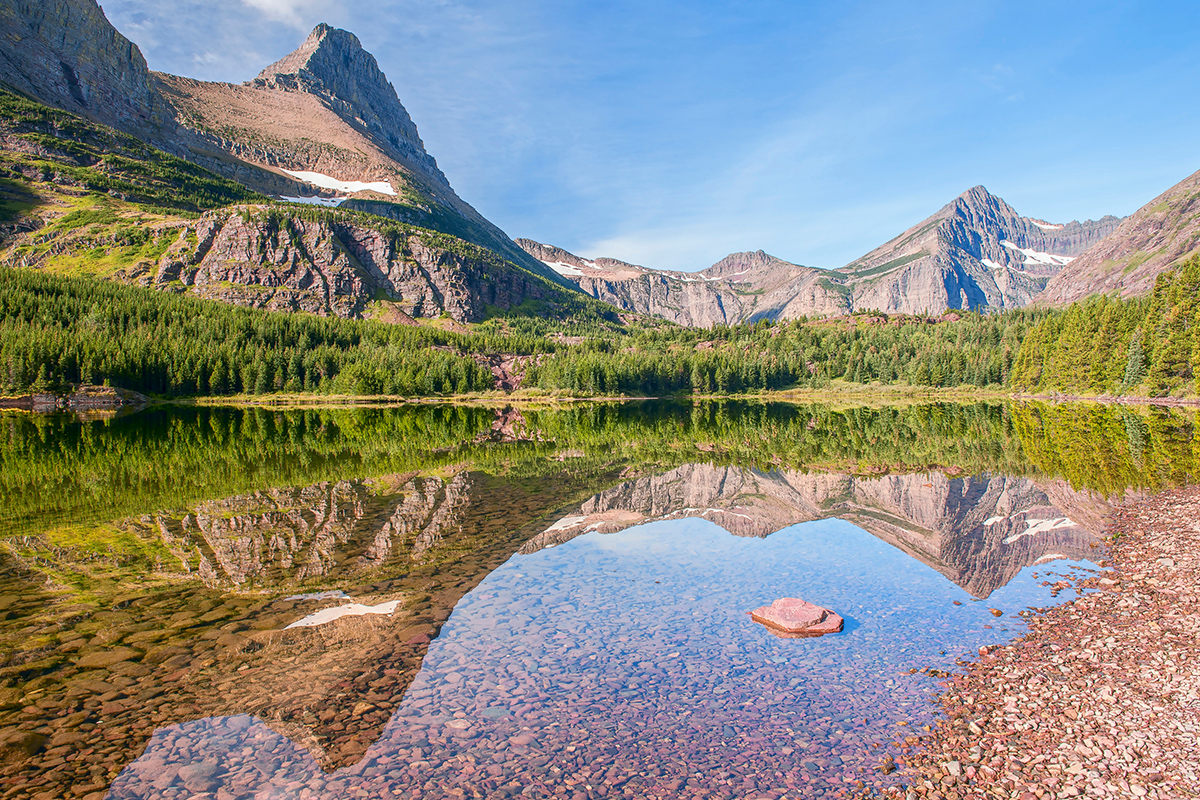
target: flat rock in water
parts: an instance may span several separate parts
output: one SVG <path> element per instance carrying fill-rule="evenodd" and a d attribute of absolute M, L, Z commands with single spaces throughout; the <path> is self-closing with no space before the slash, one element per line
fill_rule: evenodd
<path fill-rule="evenodd" d="M 769 606 L 764 606 L 749 612 L 754 621 L 764 625 L 774 634 L 784 637 L 810 637 L 839 632 L 843 629 L 843 617 L 827 609 L 815 605 L 798 598 L 781 598 L 776 600 Z"/>

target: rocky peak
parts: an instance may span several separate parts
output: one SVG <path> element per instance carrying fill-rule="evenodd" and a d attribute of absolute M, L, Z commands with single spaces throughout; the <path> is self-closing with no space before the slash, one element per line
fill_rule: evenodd
<path fill-rule="evenodd" d="M 545 244 L 526 238 L 516 238 L 515 243 L 525 251 L 535 258 L 547 263 L 555 263 L 566 264 L 577 268 L 586 265 L 585 260 L 572 253 L 554 245 Z"/>
<path fill-rule="evenodd" d="M 415 164 L 444 183 L 445 179 L 432 156 L 427 153 L 414 123 L 373 56 L 363 48 L 358 38 L 351 33 L 321 22 L 296 50 L 264 69 L 248 86 L 313 94 L 346 122 L 371 138 L 377 145 L 404 161 Z"/>
<path fill-rule="evenodd" d="M 763 271 L 780 267 L 791 268 L 798 268 L 799 266 L 782 260 L 766 253 L 762 249 L 751 252 L 740 252 L 731 254 L 722 259 L 700 273 L 710 278 L 718 278 Z"/>
<path fill-rule="evenodd" d="M 996 218 L 1018 218 L 1018 214 L 1009 204 L 1002 199 L 992 194 L 982 185 L 977 185 L 963 192 L 949 206 L 967 215 L 988 216 Z"/>
<path fill-rule="evenodd" d="M 990 248 L 979 246 L 983 241 L 995 245 L 1006 240 L 1018 247 L 1048 254 L 1074 257 L 1114 230 L 1121 220 L 1109 214 L 1100 220 L 1074 221 L 1063 224 L 1050 223 L 1044 220 L 1022 217 L 1003 199 L 993 195 L 980 185 L 965 191 L 943 210 L 949 219 L 940 226 L 942 239 L 949 245 L 958 247 L 978 258 L 997 254 L 985 252 Z M 1019 258 L 1009 247 L 1007 252 L 998 253 L 1010 260 Z"/>

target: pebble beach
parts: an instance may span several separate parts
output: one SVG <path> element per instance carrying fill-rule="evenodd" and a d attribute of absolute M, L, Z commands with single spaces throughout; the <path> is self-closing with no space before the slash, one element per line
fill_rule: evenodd
<path fill-rule="evenodd" d="M 1200 487 L 1169 491 L 1119 508 L 1109 519 L 1107 573 L 1081 581 L 1084 596 L 1031 618 L 1029 633 L 1008 644 L 982 647 L 979 658 L 951 681 L 939 699 L 944 715 L 929 735 L 905 739 L 907 752 L 901 757 L 907 788 L 890 788 L 885 796 L 955 800 L 1068 798 L 1073 797 L 1175 799 L 1200 796 L 1200 588 Z"/>

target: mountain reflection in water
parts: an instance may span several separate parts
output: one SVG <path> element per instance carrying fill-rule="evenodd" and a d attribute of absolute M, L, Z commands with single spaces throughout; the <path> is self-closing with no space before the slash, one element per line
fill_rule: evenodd
<path fill-rule="evenodd" d="M 314 797 L 389 796 L 451 797 L 524 791 L 527 796 L 550 797 L 559 786 L 651 798 L 731 790 L 742 794 L 841 789 L 857 780 L 879 785 L 889 780 L 874 770 L 901 721 L 916 725 L 932 720 L 928 677 L 907 673 L 921 667 L 953 669 L 955 660 L 1007 634 L 983 626 L 1022 625 L 1019 619 L 1004 623 L 944 577 L 851 523 L 835 520 L 799 524 L 761 539 L 735 537 L 704 519 L 653 522 L 610 535 L 584 534 L 559 547 L 513 557 L 459 602 L 381 736 L 358 764 L 326 775 L 315 757 L 250 718 L 199 721 L 159 731 L 143 756 L 114 782 L 111 798 L 159 797 L 160 784 L 188 780 L 187 764 L 210 764 L 208 785 L 192 779 L 192 790 L 220 790 L 240 799 L 304 788 Z M 846 632 L 811 640 L 780 639 L 749 620 L 747 610 L 779 596 L 802 596 L 840 611 L 849 621 Z M 1010 617 L 1026 607 L 1052 604 L 1050 592 L 1027 570 L 988 603 Z M 1079 567 L 1056 562 L 1041 569 L 1064 573 Z"/>
<path fill-rule="evenodd" d="M 0 414 L 0 520 L 10 532 L 0 557 L 0 775 L 10 796 L 238 796 L 353 795 L 356 788 L 433 796 L 507 795 L 516 777 L 578 792 L 681 792 L 702 785 L 738 794 L 839 780 L 884 753 L 899 719 L 927 719 L 932 680 L 912 667 L 953 668 L 953 656 L 1021 631 L 1015 611 L 1049 603 L 1065 568 L 1055 558 L 1097 558 L 1096 539 L 1111 493 L 1170 485 L 1193 474 L 1188 417 L 1091 407 L 924 406 L 837 411 L 819 407 L 728 403 L 606 405 L 520 411 L 445 407 L 303 412 L 221 409 L 157 411 L 102 423 Z M 837 606 L 848 619 L 846 634 L 809 643 L 782 643 L 748 621 L 745 611 L 789 592 Z M 285 626 L 314 612 L 349 602 L 395 611 L 284 631 Z M 656 763 L 666 738 L 687 748 Z"/>
<path fill-rule="evenodd" d="M 851 521 L 931 567 L 973 595 L 983 598 L 1007 583 L 1024 567 L 1056 559 L 1091 558 L 1108 502 L 1094 495 L 1074 491 L 1060 480 L 1043 487 L 1030 479 L 988 475 L 952 477 L 940 472 L 870 477 L 785 471 L 769 472 L 691 463 L 663 474 L 628 481 L 598 494 L 523 546 L 523 554 L 562 543 L 587 532 L 611 533 L 645 521 L 697 517 L 708 519 L 736 536 L 764 537 L 795 523 L 834 517 Z"/>

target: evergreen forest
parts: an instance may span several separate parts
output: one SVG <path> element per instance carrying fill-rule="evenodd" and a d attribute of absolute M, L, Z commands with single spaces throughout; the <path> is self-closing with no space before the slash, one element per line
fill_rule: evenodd
<path fill-rule="evenodd" d="M 0 394 L 65 390 L 77 384 L 105 384 L 162 397 L 223 396 L 282 392 L 420 397 L 489 392 L 496 386 L 491 366 L 499 358 L 510 359 L 526 393 L 597 396 L 729 395 L 855 384 L 1006 389 L 1020 392 L 1160 396 L 1194 394 L 1200 357 L 1200 259 L 1192 258 L 1177 271 L 1162 274 L 1149 296 L 1127 299 L 1097 296 L 1061 309 L 1025 309 L 993 314 L 965 313 L 944 321 L 866 313 L 833 320 L 793 320 L 701 329 L 649 324 L 596 328 L 591 336 L 564 336 L 568 324 L 545 319 L 494 319 L 462 331 L 256 310 L 85 277 L 14 268 L 0 269 Z"/>

